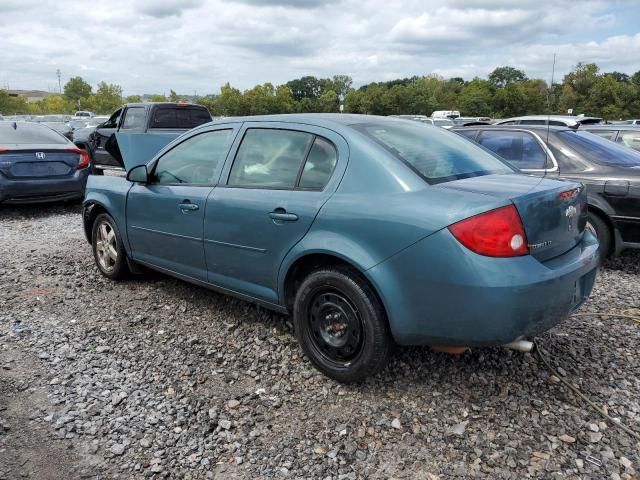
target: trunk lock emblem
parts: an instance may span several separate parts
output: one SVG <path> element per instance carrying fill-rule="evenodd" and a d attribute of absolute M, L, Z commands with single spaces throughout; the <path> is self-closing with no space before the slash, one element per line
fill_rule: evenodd
<path fill-rule="evenodd" d="M 45 152 L 36 152 L 35 155 L 37 159 L 41 160 L 45 159 L 46 155 Z"/>
<path fill-rule="evenodd" d="M 570 232 L 573 227 L 573 219 L 576 215 L 577 214 L 577 210 L 575 206 L 571 205 L 566 209 L 565 214 L 565 215 L 568 219 L 568 232 L 569 230 Z"/>

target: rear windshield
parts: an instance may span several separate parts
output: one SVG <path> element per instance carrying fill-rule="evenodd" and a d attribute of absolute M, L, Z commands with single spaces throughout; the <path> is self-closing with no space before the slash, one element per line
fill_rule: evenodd
<path fill-rule="evenodd" d="M 417 123 L 401 122 L 396 123 L 359 124 L 351 126 L 366 135 L 413 169 L 417 173 L 430 184 L 446 182 L 470 177 L 503 173 L 512 173 L 516 170 L 484 149 L 458 135 Z"/>
<path fill-rule="evenodd" d="M 43 125 L 39 125 L 31 123 L 24 123 L 18 122 L 15 129 L 13 128 L 14 122 L 9 122 L 0 124 L 0 146 L 14 144 L 64 144 L 69 142 L 65 138 L 58 133 Z"/>
<path fill-rule="evenodd" d="M 170 107 L 160 107 L 155 110 L 152 122 L 150 128 L 185 129 L 190 129 L 211 121 L 211 117 L 209 113 L 205 108 L 189 107 Z"/>
<path fill-rule="evenodd" d="M 564 131 L 558 132 L 558 136 L 569 146 L 588 161 L 599 164 L 626 167 L 631 167 L 640 166 L 640 153 L 588 132 L 587 131 Z"/>

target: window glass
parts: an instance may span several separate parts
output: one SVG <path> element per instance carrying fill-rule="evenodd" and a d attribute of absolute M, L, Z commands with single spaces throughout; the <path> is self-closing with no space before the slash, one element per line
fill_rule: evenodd
<path fill-rule="evenodd" d="M 329 142 L 317 136 L 316 139 L 310 151 L 306 161 L 300 181 L 299 187 L 305 189 L 312 189 L 319 190 L 323 189 L 328 182 L 335 167 L 337 159 L 337 153 L 335 147 Z"/>
<path fill-rule="evenodd" d="M 288 130 L 264 129 L 248 129 L 239 148 L 229 176 L 228 185 L 241 186 L 275 188 L 294 188 L 299 171 L 313 136 L 307 133 Z"/>
<path fill-rule="evenodd" d="M 514 120 L 511 120 L 507 121 L 499 122 L 500 125 L 514 125 L 518 123 L 518 121 Z"/>
<path fill-rule="evenodd" d="M 472 139 L 474 139 L 476 135 L 477 131 L 478 130 L 468 129 L 463 129 L 461 130 L 455 130 L 455 133 L 457 133 L 465 137 Z"/>
<path fill-rule="evenodd" d="M 614 140 L 617 133 L 617 131 L 609 130 L 589 130 L 590 132 L 603 138 L 605 138 L 609 140 Z"/>
<path fill-rule="evenodd" d="M 405 122 L 401 125 L 395 122 L 379 122 L 367 124 L 355 124 L 351 126 L 379 144 L 397 158 L 407 164 L 424 179 L 431 184 L 440 183 L 465 178 L 496 173 L 511 173 L 515 170 L 490 153 L 458 135 L 451 134 L 439 128 L 433 128 L 419 123 Z"/>
<path fill-rule="evenodd" d="M 184 129 L 189 129 L 207 122 L 211 121 L 211 117 L 209 113 L 205 108 L 180 106 L 168 106 L 166 107 L 160 107 L 155 110 L 151 124 L 151 128 Z"/>
<path fill-rule="evenodd" d="M 154 173 L 155 184 L 201 184 L 210 185 L 215 182 L 214 175 L 218 164 L 224 160 L 232 130 L 226 129 L 199 134 L 184 141 L 162 156 L 157 162 Z"/>
<path fill-rule="evenodd" d="M 519 124 L 528 125 L 546 125 L 546 120 L 536 119 L 522 119 Z"/>
<path fill-rule="evenodd" d="M 140 129 L 144 128 L 146 115 L 144 107 L 129 107 L 126 111 L 124 120 L 121 129 Z"/>
<path fill-rule="evenodd" d="M 555 120 L 552 120 L 548 123 L 552 126 L 562 126 L 566 127 L 567 126 L 564 122 Z"/>
<path fill-rule="evenodd" d="M 627 131 L 622 131 L 618 134 L 617 142 L 635 150 L 640 150 L 640 132 L 634 131 L 625 132 Z"/>
<path fill-rule="evenodd" d="M 16 129 L 13 128 L 14 122 L 0 122 L 0 145 L 4 146 L 8 146 L 12 144 L 21 144 L 25 145 L 32 144 L 69 144 L 69 141 L 58 133 L 45 126 L 38 124 L 26 122 L 16 122 Z"/>
<path fill-rule="evenodd" d="M 615 142 L 610 141 L 588 132 L 567 130 L 565 131 L 557 132 L 557 136 L 567 145 L 579 155 L 588 161 L 598 164 L 610 165 L 626 167 L 633 167 L 640 166 L 640 153 L 631 149 L 629 149 Z"/>
<path fill-rule="evenodd" d="M 116 128 L 118 124 L 119 119 L 122 112 L 122 109 L 118 109 L 117 111 L 113 113 L 109 119 L 102 125 L 102 128 Z"/>
<path fill-rule="evenodd" d="M 544 150 L 535 138 L 529 133 L 514 131 L 483 131 L 478 140 L 480 144 L 487 148 L 506 160 L 519 169 L 544 169 L 546 164 L 547 157 Z"/>

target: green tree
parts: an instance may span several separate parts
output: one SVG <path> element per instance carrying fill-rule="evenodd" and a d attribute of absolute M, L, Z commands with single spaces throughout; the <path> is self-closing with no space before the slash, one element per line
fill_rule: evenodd
<path fill-rule="evenodd" d="M 0 113 L 5 115 L 22 114 L 26 114 L 30 111 L 27 103 L 25 98 L 21 96 L 16 96 L 10 95 L 6 90 L 0 90 Z"/>
<path fill-rule="evenodd" d="M 81 101 L 89 98 L 92 92 L 92 88 L 90 84 L 83 80 L 80 76 L 76 76 L 71 78 L 64 86 L 64 98 L 73 104 L 76 105 Z"/>
<path fill-rule="evenodd" d="M 119 85 L 113 84 L 108 84 L 105 82 L 100 82 L 94 94 L 91 99 L 91 104 L 95 112 L 102 114 L 109 114 L 123 104 L 122 89 Z"/>
<path fill-rule="evenodd" d="M 472 81 L 467 83 L 462 89 L 459 103 L 461 111 L 466 115 L 473 116 L 492 116 L 492 99 L 491 84 L 486 80 L 475 77 Z"/>
<path fill-rule="evenodd" d="M 138 103 L 142 102 L 142 97 L 139 95 L 131 95 L 126 97 L 126 103 Z"/>
<path fill-rule="evenodd" d="M 489 74 L 488 79 L 491 84 L 494 88 L 503 88 L 511 83 L 520 82 L 527 80 L 525 73 L 511 66 L 503 66 L 495 69 Z"/>
<path fill-rule="evenodd" d="M 149 100 L 152 102 L 166 102 L 169 100 L 168 99 L 165 95 L 161 94 L 154 94 L 149 97 Z"/>

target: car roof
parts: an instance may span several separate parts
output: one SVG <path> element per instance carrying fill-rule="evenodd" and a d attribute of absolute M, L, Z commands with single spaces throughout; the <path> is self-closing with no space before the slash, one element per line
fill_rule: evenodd
<path fill-rule="evenodd" d="M 180 105 L 185 107 L 192 106 L 206 108 L 205 106 L 199 104 L 182 102 L 134 102 L 132 103 L 127 103 L 122 105 L 122 107 L 147 106 L 173 106 Z"/>
<path fill-rule="evenodd" d="M 543 119 L 568 120 L 574 121 L 578 122 L 587 119 L 601 119 L 601 117 L 589 116 L 558 115 L 551 115 L 540 114 L 536 115 L 530 115 L 514 117 L 509 118 L 500 120 L 500 121 L 519 120 L 526 120 Z"/>
<path fill-rule="evenodd" d="M 585 125 L 580 127 L 581 129 L 588 130 L 594 129 L 595 130 L 621 130 L 640 131 L 640 125 L 626 124 L 602 124 L 600 125 Z"/>
<path fill-rule="evenodd" d="M 408 120 L 403 118 L 370 115 L 352 114 L 326 113 L 301 113 L 297 114 L 282 114 L 266 115 L 231 117 L 224 117 L 204 125 L 222 124 L 233 122 L 271 122 L 298 123 L 322 126 L 345 126 L 361 124 L 380 123 L 398 124 L 400 121 L 404 126 Z"/>
<path fill-rule="evenodd" d="M 463 130 L 529 130 L 542 131 L 546 132 L 548 129 L 550 132 L 571 131 L 577 131 L 574 129 L 566 126 L 528 125 L 483 125 L 461 126 L 454 127 L 450 130 L 456 131 Z"/>

